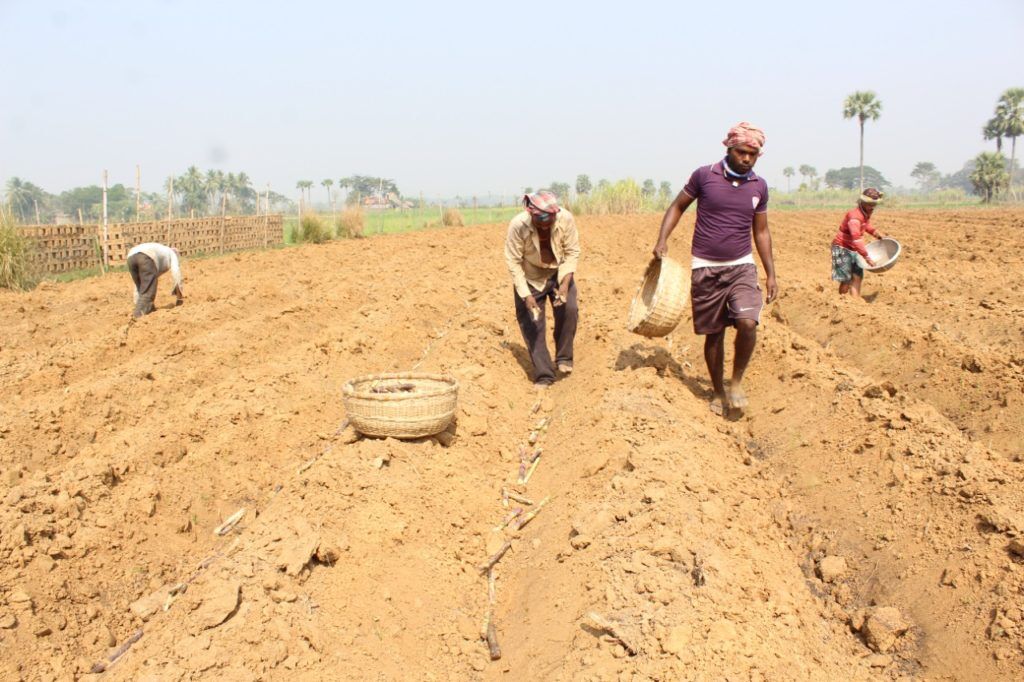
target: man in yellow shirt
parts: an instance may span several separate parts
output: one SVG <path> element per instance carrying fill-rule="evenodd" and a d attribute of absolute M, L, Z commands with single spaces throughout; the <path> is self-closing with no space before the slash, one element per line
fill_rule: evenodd
<path fill-rule="evenodd" d="M 546 342 L 546 300 L 552 300 L 557 369 L 564 374 L 571 374 L 573 366 L 573 345 L 578 319 L 577 294 L 573 276 L 580 256 L 579 237 L 574 218 L 570 212 L 558 205 L 557 197 L 550 191 L 543 190 L 523 196 L 524 210 L 510 221 L 505 246 L 505 259 L 514 283 L 516 317 L 534 368 L 534 381 L 537 386 L 548 386 L 555 381 L 555 371 Z"/>

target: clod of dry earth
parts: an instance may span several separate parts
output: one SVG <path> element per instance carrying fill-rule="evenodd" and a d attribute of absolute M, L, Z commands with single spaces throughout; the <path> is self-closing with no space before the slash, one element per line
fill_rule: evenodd
<path fill-rule="evenodd" d="M 1024 311 L 1021 281 L 1024 215 L 1019 209 L 880 213 L 878 225 L 901 240 L 905 254 L 893 271 L 865 278 L 866 301 L 838 299 L 828 278 L 828 246 L 840 212 L 772 213 L 781 296 L 762 318 L 757 351 L 744 385 L 751 405 L 736 422 L 711 415 L 700 344 L 685 323 L 668 339 L 651 341 L 626 333 L 623 322 L 656 232 L 659 216 L 580 218 L 583 253 L 578 279 L 581 315 L 574 372 L 538 397 L 528 378 L 501 249 L 505 226 L 460 228 L 186 262 L 192 296 L 180 307 L 162 290 L 157 311 L 124 331 L 131 306 L 124 272 L 20 294 L 0 292 L 0 648 L 0 679 L 80 678 L 143 625 L 146 632 L 103 675 L 111 679 L 594 679 L 1019 679 L 1024 655 L 1024 536 Z M 352 376 L 412 368 L 456 375 L 462 385 L 457 423 L 445 437 L 406 442 L 366 439 L 346 430 L 339 389 Z M 493 531 L 510 511 L 500 503 L 502 486 L 525 500 L 552 499 L 495 567 L 493 632 L 502 656 L 495 662 L 479 633 L 492 590 L 478 568 L 507 538 Z M 520 447 L 534 430 L 545 451 L 526 489 L 515 487 Z M 629 644 L 585 624 L 590 611 L 619 623 Z M 223 538 L 212 531 L 242 507 L 247 515 Z M 690 215 L 671 251 L 686 254 Z M 936 224 L 962 240 L 934 240 Z M 537 419 L 554 416 L 542 435 Z"/>

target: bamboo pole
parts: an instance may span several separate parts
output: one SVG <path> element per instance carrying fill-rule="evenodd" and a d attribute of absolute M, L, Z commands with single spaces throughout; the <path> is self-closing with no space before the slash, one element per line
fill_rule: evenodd
<path fill-rule="evenodd" d="M 108 184 L 108 175 L 107 170 L 103 170 L 103 177 L 102 212 L 103 228 L 103 260 L 104 264 L 109 263 L 109 235 L 108 212 L 107 198 Z"/>
<path fill-rule="evenodd" d="M 222 200 L 221 226 L 220 235 L 220 253 L 223 254 L 225 249 L 226 216 L 226 193 L 222 193 Z"/>

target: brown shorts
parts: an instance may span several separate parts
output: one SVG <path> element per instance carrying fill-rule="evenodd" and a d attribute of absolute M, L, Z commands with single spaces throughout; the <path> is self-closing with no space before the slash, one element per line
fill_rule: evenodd
<path fill-rule="evenodd" d="M 758 323 L 763 304 L 756 266 L 750 263 L 740 265 L 696 268 L 691 273 L 691 295 L 694 330 L 699 335 L 716 334 L 733 325 L 737 319 L 750 319 Z"/>

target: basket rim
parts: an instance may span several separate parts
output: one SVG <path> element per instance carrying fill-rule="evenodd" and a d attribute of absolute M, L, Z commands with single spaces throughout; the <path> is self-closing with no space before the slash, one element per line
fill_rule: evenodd
<path fill-rule="evenodd" d="M 446 374 L 411 372 L 390 372 L 364 375 L 351 379 L 343 385 L 342 392 L 344 396 L 364 400 L 375 400 L 385 402 L 416 400 L 421 400 L 427 398 L 444 396 L 458 391 L 459 386 L 458 382 L 453 376 Z M 367 391 L 356 391 L 355 385 L 363 382 L 394 379 L 431 380 L 446 383 L 446 386 L 433 390 L 408 395 L 381 393 L 374 393 Z"/>
<path fill-rule="evenodd" d="M 680 267 L 682 267 L 680 262 L 666 255 L 661 257 L 652 257 L 647 266 L 640 284 L 632 300 L 628 317 L 627 326 L 627 331 L 636 332 L 644 323 L 648 321 L 646 316 L 633 324 L 633 313 L 637 306 L 639 300 L 651 274 L 652 270 L 657 263 L 659 269 L 658 274 L 659 284 L 662 271 L 662 264 L 666 261 Z M 655 309 L 658 303 L 658 288 L 656 285 L 648 311 Z"/>
<path fill-rule="evenodd" d="M 856 255 L 856 259 L 860 267 L 864 270 L 870 272 L 883 272 L 889 269 L 893 266 L 900 256 L 902 251 L 902 244 L 894 238 L 887 236 L 877 241 L 890 241 L 896 245 L 896 250 L 889 262 L 881 266 L 868 266 L 866 262 L 858 252 Z"/>

